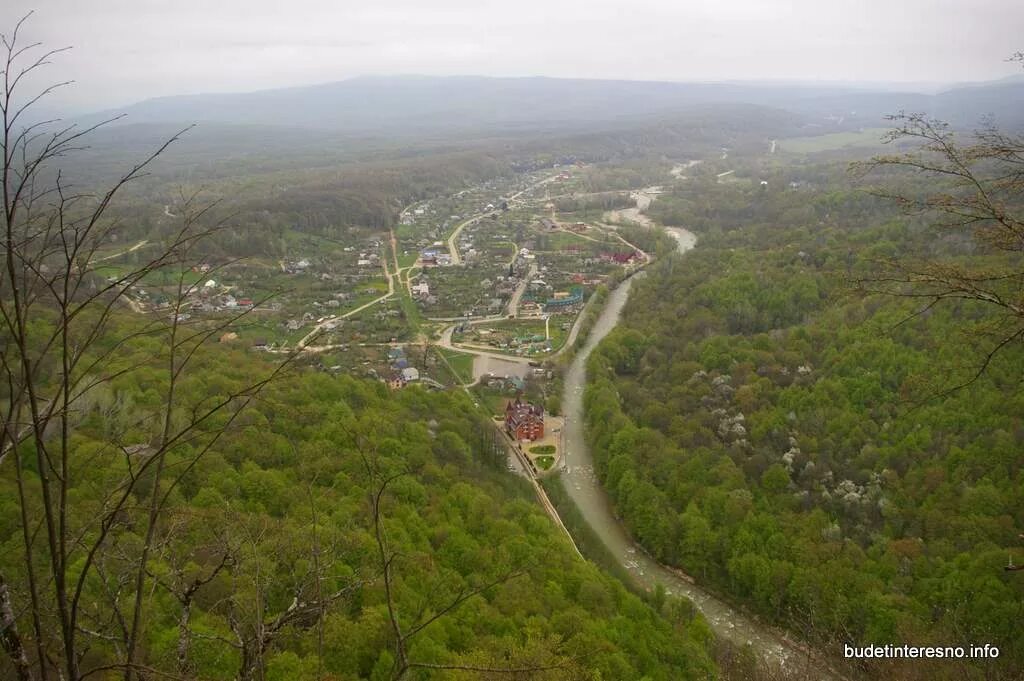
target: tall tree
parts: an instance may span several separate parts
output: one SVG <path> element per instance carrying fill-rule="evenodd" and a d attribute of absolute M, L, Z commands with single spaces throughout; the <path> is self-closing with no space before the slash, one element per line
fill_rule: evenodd
<path fill-rule="evenodd" d="M 861 278 L 857 283 L 865 291 L 921 300 L 918 315 L 943 302 L 970 301 L 980 304 L 995 313 L 986 328 L 978 330 L 985 345 L 980 362 L 968 379 L 954 384 L 947 392 L 967 386 L 981 376 L 1003 348 L 1024 341 L 1024 136 L 1000 130 L 992 120 L 970 135 L 957 134 L 948 124 L 920 113 L 900 113 L 891 117 L 896 127 L 887 135 L 887 142 L 911 146 L 906 153 L 883 155 L 853 167 L 862 173 L 894 167 L 924 178 L 928 188 L 918 193 L 880 189 L 874 190 L 877 195 L 894 201 L 909 213 L 938 217 L 939 237 L 968 244 L 977 256 L 968 262 L 952 257 L 937 258 L 905 256 L 883 259 L 881 272 Z M 1024 63 L 1024 54 L 1018 53 L 1011 60 Z"/>
<path fill-rule="evenodd" d="M 65 82 L 26 92 L 27 84 L 60 52 L 23 41 L 24 18 L 2 40 L 0 162 L 3 202 L 0 256 L 0 465 L 13 468 L 20 517 L 23 573 L 3 576 L 24 587 L 30 630 L 19 629 L 7 583 L 0 577 L 0 611 L 3 647 L 11 657 L 20 679 L 80 679 L 92 672 L 81 667 L 92 644 L 108 644 L 117 654 L 101 663 L 131 679 L 143 665 L 138 652 L 144 634 L 149 562 L 171 493 L 256 396 L 289 362 L 242 386 L 213 395 L 182 394 L 181 388 L 206 343 L 249 311 L 226 318 L 190 321 L 189 308 L 198 286 L 189 276 L 197 245 L 225 225 L 213 205 L 200 205 L 197 196 L 183 196 L 179 225 L 147 245 L 139 264 L 117 267 L 113 276 L 100 268 L 119 258 L 118 224 L 107 217 L 109 207 L 124 187 L 144 176 L 147 167 L 179 138 L 176 134 L 100 193 L 70 185 L 60 171 L 60 160 L 80 150 L 88 134 L 109 121 L 84 129 L 54 121 L 30 121 L 32 107 Z M 74 443 L 77 429 L 112 383 L 143 374 L 164 394 L 157 412 L 120 414 L 131 426 L 114 433 L 102 451 L 84 451 Z M 124 569 L 125 578 L 109 606 L 120 625 L 100 632 L 85 625 L 87 595 L 104 580 L 99 573 L 105 552 L 128 533 L 140 539 Z M 172 282 L 168 304 L 148 305 L 138 297 L 138 286 L 157 277 Z M 93 470 L 110 472 L 99 504 L 75 494 L 75 487 Z M 132 347 L 144 341 L 157 349 L 157 356 L 130 361 Z"/>

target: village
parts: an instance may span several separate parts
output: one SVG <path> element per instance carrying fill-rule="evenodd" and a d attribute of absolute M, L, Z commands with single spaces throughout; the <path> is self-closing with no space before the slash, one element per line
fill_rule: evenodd
<path fill-rule="evenodd" d="M 181 323 L 201 323 L 205 319 L 231 320 L 230 329 L 216 337 L 222 343 L 243 350 L 281 355 L 297 354 L 299 360 L 329 373 L 343 372 L 376 379 L 394 391 L 417 385 L 430 389 L 465 388 L 490 410 L 538 472 L 548 469 L 558 460 L 558 415 L 546 407 L 558 356 L 571 345 L 576 324 L 592 295 L 649 261 L 649 255 L 623 237 L 617 211 L 579 210 L 573 202 L 577 196 L 588 196 L 584 165 L 568 159 L 564 164 L 524 168 L 507 176 L 404 207 L 390 232 L 357 230 L 341 241 L 295 232 L 284 257 L 203 262 L 169 279 L 143 279 L 129 289 L 135 310 L 175 318 Z M 116 254 L 103 262 L 100 272 L 112 282 L 121 274 Z M 184 287 L 184 303 L 172 308 L 170 302 L 180 280 Z M 632 201 L 628 192 L 620 192 L 622 201 Z"/>

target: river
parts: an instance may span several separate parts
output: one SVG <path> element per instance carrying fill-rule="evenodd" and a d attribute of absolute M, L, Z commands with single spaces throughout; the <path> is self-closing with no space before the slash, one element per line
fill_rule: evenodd
<path fill-rule="evenodd" d="M 609 498 L 597 479 L 584 435 L 583 394 L 586 383 L 586 361 L 593 349 L 617 325 L 633 282 L 630 277 L 611 293 L 585 344 L 573 360 L 566 373 L 562 406 L 566 419 L 563 434 L 562 478 L 568 493 L 594 531 L 639 584 L 648 590 L 660 583 L 669 595 L 682 595 L 691 600 L 707 619 L 716 635 L 741 646 L 748 645 L 768 661 L 786 668 L 799 670 L 809 679 L 838 679 L 821 661 L 812 660 L 794 643 L 785 639 L 779 631 L 757 622 L 648 556 L 627 534 L 622 524 L 614 516 Z M 667 228 L 684 254 L 696 245 L 696 237 L 686 229 Z"/>

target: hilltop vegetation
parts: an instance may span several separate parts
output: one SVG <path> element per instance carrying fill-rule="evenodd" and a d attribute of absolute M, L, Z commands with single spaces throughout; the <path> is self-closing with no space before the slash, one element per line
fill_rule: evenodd
<path fill-rule="evenodd" d="M 264 678 L 270 680 L 392 678 L 395 649 L 374 529 L 372 496 L 381 489 L 381 477 L 409 471 L 386 487 L 381 508 L 392 569 L 392 603 L 406 632 L 425 625 L 409 642 L 409 659 L 422 664 L 533 668 L 532 679 L 703 679 L 714 670 L 706 649 L 710 636 L 700 618 L 665 619 L 613 579 L 575 556 L 565 539 L 532 500 L 528 487 L 504 473 L 503 450 L 495 448 L 492 428 L 479 418 L 464 393 L 429 394 L 414 388 L 390 397 L 381 384 L 303 371 L 275 385 L 174 487 L 160 486 L 171 498 L 149 568 L 155 582 L 146 596 L 145 665 L 205 679 Z M 90 517 L 102 510 L 105 489 L 122 476 L 126 460 L 112 443 L 143 439 L 147 413 L 160 408 L 162 384 L 155 373 L 149 383 L 123 379 L 84 413 L 74 441 L 77 478 L 71 490 L 77 512 L 69 519 L 85 544 L 98 529 Z M 80 634 L 89 651 L 83 670 L 117 660 L 120 637 L 106 625 L 133 605 L 121 591 L 143 541 L 141 524 L 119 522 L 85 591 L 87 625 Z M 216 348 L 206 353 L 182 389 L 182 399 L 199 403 L 234 389 L 256 370 L 252 356 Z M 0 508 L 3 545 L 0 573 L 21 576 L 23 551 L 17 506 L 7 501 Z M 167 470 L 179 471 L 197 452 L 185 444 L 171 451 Z M 9 466 L 0 480 L 4 500 L 18 497 Z M 472 672 L 440 670 L 414 678 L 477 678 Z M 156 491 L 143 484 L 130 508 L 143 509 Z M 20 577 L 9 584 L 19 610 L 26 598 Z M 134 405 L 111 421 L 112 400 Z M 48 630 L 56 632 L 55 612 L 40 612 Z M 32 491 L 38 488 L 30 465 L 23 483 Z M 193 579 L 201 583 L 185 603 L 181 598 Z M 0 676 L 12 673 L 6 655 L 0 663 Z M 323 597 L 323 607 L 294 609 Z M 448 613 L 443 608 L 462 597 L 466 600 Z M 138 349 L 160 355 L 159 346 Z"/>
<path fill-rule="evenodd" d="M 1011 255 L 968 250 L 961 241 L 938 239 L 921 218 L 898 217 L 890 206 L 853 187 L 842 164 L 790 167 L 756 164 L 744 172 L 769 184 L 697 180 L 654 202 L 651 215 L 698 230 L 700 246 L 684 259 L 663 260 L 635 285 L 623 322 L 591 358 L 585 409 L 600 476 L 631 532 L 660 560 L 683 568 L 702 582 L 833 651 L 840 642 L 949 645 L 985 641 L 1001 647 L 1000 660 L 905 664 L 888 660 L 866 668 L 881 678 L 1018 678 L 1024 662 L 1020 623 L 1024 581 L 1003 570 L 1008 554 L 1017 553 L 1024 506 L 1021 346 L 1011 346 L 981 379 L 950 395 L 941 392 L 973 376 L 990 342 L 985 330 L 992 316 L 966 300 L 916 315 L 915 301 L 854 295 L 847 282 L 874 267 L 873 258 L 910 252 L 1005 260 Z"/>

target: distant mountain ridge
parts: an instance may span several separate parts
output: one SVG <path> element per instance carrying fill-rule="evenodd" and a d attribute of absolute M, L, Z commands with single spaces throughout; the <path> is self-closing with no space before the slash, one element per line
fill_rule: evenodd
<path fill-rule="evenodd" d="M 476 76 L 371 76 L 318 85 L 239 93 L 182 95 L 150 99 L 122 108 L 81 117 L 78 122 L 89 123 L 123 113 L 129 123 L 218 123 L 317 129 L 356 134 L 384 134 L 398 130 L 414 133 L 472 128 L 482 130 L 557 130 L 583 125 L 603 125 L 663 117 L 702 105 L 742 103 L 778 108 L 813 119 L 844 120 L 851 126 L 880 124 L 884 116 L 902 110 L 926 112 L 960 126 L 976 126 L 985 116 L 993 116 L 1000 125 L 1011 128 L 1024 127 L 1024 78 L 956 86 L 936 94 L 863 89 L 836 85 L 716 83 L 681 83 L 645 81 L 560 79 L 543 77 L 495 78 Z"/>

